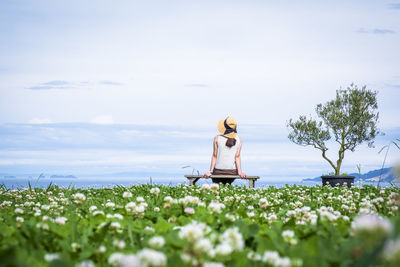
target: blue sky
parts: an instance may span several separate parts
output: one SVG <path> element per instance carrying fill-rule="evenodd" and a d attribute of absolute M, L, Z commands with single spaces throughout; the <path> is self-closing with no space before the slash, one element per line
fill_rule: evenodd
<path fill-rule="evenodd" d="M 216 132 L 215 127 L 217 121 L 230 115 L 236 118 L 249 142 L 244 157 L 251 172 L 270 173 L 271 169 L 290 170 L 282 175 L 317 175 L 327 166 L 311 148 L 302 148 L 288 142 L 285 124 L 288 119 L 303 114 L 313 114 L 315 105 L 331 99 L 337 89 L 347 87 L 352 82 L 379 91 L 380 128 L 392 134 L 379 141 L 383 144 L 391 137 L 399 138 L 400 110 L 398 103 L 400 96 L 400 1 L 79 1 L 0 1 L 0 135 L 7 138 L 1 139 L 0 174 L 19 170 L 28 173 L 43 170 L 82 174 L 91 167 L 94 172 L 143 171 L 147 170 L 174 173 L 181 163 L 207 168 L 210 152 L 205 146 Z M 360 148 L 360 152 L 346 158 L 348 169 L 358 163 L 373 168 L 378 167 L 381 156 L 375 151 Z M 158 148 L 151 137 L 142 137 L 164 126 L 167 130 L 161 132 L 163 145 Z M 192 146 L 199 137 L 199 149 Z"/>

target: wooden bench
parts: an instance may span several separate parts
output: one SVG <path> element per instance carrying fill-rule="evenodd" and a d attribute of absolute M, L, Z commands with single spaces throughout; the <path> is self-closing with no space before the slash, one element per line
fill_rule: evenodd
<path fill-rule="evenodd" d="M 206 177 L 204 177 L 201 175 L 183 175 L 189 180 L 189 184 L 190 186 L 195 185 L 195 184 L 198 180 L 202 178 L 206 179 Z M 242 178 L 238 175 L 211 175 L 210 178 L 214 178 L 231 179 L 233 178 L 238 179 L 245 179 L 243 178 Z M 249 176 L 244 180 L 248 180 L 249 184 L 249 188 L 254 188 L 255 186 L 255 182 L 258 178 L 259 180 L 259 176 Z"/>

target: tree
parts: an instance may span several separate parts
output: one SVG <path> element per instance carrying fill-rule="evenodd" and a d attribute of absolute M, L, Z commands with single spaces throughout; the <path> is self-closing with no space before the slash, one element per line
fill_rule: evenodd
<path fill-rule="evenodd" d="M 336 98 L 323 104 L 318 104 L 315 109 L 318 117 L 322 120 L 317 121 L 311 118 L 301 115 L 297 121 L 290 119 L 287 126 L 290 131 L 288 138 L 296 144 L 304 146 L 312 146 L 321 151 L 323 158 L 331 165 L 335 172 L 335 175 L 340 175 L 340 170 L 344 157 L 345 151 L 349 150 L 353 152 L 357 146 L 367 140 L 369 147 L 373 147 L 373 139 L 380 133 L 377 126 L 379 115 L 376 95 L 378 91 L 373 91 L 367 90 L 365 85 L 360 89 L 352 83 L 347 89 L 336 90 Z M 328 149 L 325 143 L 333 137 L 339 145 L 339 149 L 337 153 L 338 158 L 336 163 L 327 157 L 326 153 Z"/>

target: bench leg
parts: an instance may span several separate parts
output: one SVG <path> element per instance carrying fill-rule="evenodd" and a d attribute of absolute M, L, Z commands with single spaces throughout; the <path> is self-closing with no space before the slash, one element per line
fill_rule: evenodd
<path fill-rule="evenodd" d="M 192 186 L 196 184 L 196 182 L 201 178 L 190 178 L 189 181 L 189 185 Z"/>
<path fill-rule="evenodd" d="M 255 181 L 253 179 L 249 179 L 249 188 L 254 188 L 255 186 Z"/>

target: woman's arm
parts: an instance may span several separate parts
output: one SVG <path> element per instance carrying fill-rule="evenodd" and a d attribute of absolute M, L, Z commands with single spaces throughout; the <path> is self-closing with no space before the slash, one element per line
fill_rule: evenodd
<path fill-rule="evenodd" d="M 241 178 L 247 178 L 247 176 L 246 174 L 242 172 L 241 165 L 241 159 L 240 154 L 242 145 L 242 141 L 240 137 L 239 136 L 240 143 L 235 156 L 235 161 L 238 172 L 238 176 L 239 174 Z"/>
<path fill-rule="evenodd" d="M 214 139 L 213 144 L 213 152 L 211 161 L 210 170 L 209 172 L 204 174 L 203 177 L 209 178 L 212 174 L 213 171 L 216 163 L 217 153 L 218 146 L 217 145 L 217 137 L 218 139 L 217 135 Z"/>

